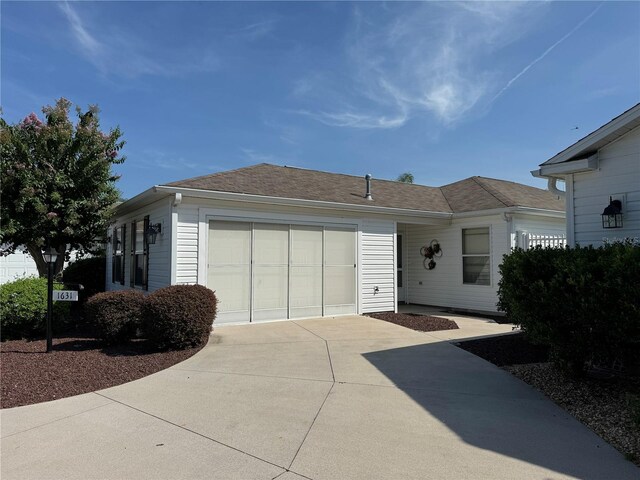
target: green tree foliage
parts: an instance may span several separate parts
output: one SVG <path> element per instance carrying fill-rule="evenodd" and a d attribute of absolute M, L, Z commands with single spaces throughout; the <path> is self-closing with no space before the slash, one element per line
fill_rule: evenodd
<path fill-rule="evenodd" d="M 397 177 L 396 181 L 403 183 L 408 183 L 412 184 L 414 181 L 414 177 L 412 173 L 408 172 L 402 174 Z"/>
<path fill-rule="evenodd" d="M 40 276 L 46 276 L 47 267 L 42 257 L 42 249 L 48 244 L 59 252 L 55 273 L 59 273 L 71 249 L 81 253 L 90 252 L 104 239 L 114 204 L 120 196 L 115 184 L 117 177 L 112 172 L 112 165 L 121 163 L 126 159 L 119 154 L 123 146 L 120 128 L 115 128 L 106 133 L 100 129 L 97 105 L 84 112 L 77 106 L 76 110 L 78 119 L 74 125 L 69 115 L 71 101 L 61 98 L 54 105 L 42 108 L 46 120 L 41 121 L 34 112 L 16 124 L 9 124 L 0 118 L 0 170 L 2 174 L 2 200 L 0 208 L 0 220 L 2 227 L 0 234 L 0 255 L 11 254 L 16 248 L 25 247 L 36 263 Z"/>

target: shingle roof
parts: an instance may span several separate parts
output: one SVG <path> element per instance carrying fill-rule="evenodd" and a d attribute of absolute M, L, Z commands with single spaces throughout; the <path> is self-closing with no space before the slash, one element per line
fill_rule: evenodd
<path fill-rule="evenodd" d="M 456 213 L 517 206 L 564 211 L 564 201 L 549 191 L 513 182 L 476 176 L 475 176 L 441 187 L 441 188 L 453 211 Z"/>
<path fill-rule="evenodd" d="M 406 209 L 429 212 L 457 213 L 515 206 L 520 206 L 564 211 L 564 204 L 548 191 L 516 183 L 480 177 L 473 177 L 441 187 L 432 187 L 386 180 L 372 179 L 372 201 L 365 199 L 365 179 L 361 177 L 291 167 L 263 164 L 221 172 L 170 183 L 165 186 L 286 198 L 332 202 L 344 204 L 363 205 Z"/>

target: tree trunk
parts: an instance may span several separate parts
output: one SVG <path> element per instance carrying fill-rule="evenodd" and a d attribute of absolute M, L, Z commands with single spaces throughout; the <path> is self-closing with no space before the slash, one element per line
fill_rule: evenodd
<path fill-rule="evenodd" d="M 33 243 L 28 243 L 26 246 L 28 252 L 35 262 L 37 267 L 39 276 L 42 278 L 46 278 L 48 275 L 48 268 L 47 264 L 44 260 L 42 255 L 42 251 L 41 247 Z"/>
<path fill-rule="evenodd" d="M 48 266 L 43 257 L 41 247 L 33 243 L 26 244 L 26 247 L 28 252 L 34 260 L 38 270 L 39 277 L 44 278 L 48 277 Z M 54 278 L 63 270 L 65 259 L 66 247 L 62 246 L 63 247 L 55 247 L 58 254 L 54 269 Z"/>

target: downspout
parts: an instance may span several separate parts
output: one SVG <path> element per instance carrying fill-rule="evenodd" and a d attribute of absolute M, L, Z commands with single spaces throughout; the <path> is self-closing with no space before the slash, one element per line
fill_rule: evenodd
<path fill-rule="evenodd" d="M 561 190 L 557 188 L 557 182 L 558 178 L 553 177 L 549 177 L 548 179 L 548 183 L 547 188 L 550 192 L 563 198 L 566 196 L 566 191 Z"/>
<path fill-rule="evenodd" d="M 175 193 L 174 197 L 170 201 L 171 222 L 170 227 L 171 234 L 170 249 L 170 284 L 174 286 L 177 282 L 177 250 L 178 216 L 179 218 L 178 208 L 182 202 L 182 193 Z"/>

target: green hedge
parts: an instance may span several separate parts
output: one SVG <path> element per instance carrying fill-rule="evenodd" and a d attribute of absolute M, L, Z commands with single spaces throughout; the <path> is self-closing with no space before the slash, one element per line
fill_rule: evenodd
<path fill-rule="evenodd" d="M 500 268 L 499 297 L 498 308 L 506 313 L 509 319 L 523 329 L 532 341 L 549 346 L 553 360 L 560 366 L 580 375 L 588 363 L 605 364 L 618 360 L 628 363 L 637 363 L 640 347 L 640 246 L 628 242 L 609 244 L 599 248 L 579 247 L 562 249 L 537 247 L 526 251 L 518 249 L 505 257 Z"/>
<path fill-rule="evenodd" d="M 31 338 L 46 335 L 47 295 L 47 278 L 41 278 L 29 277 L 5 284 L 0 285 L 0 325 L 2 340 L 21 338 Z M 66 330 L 69 322 L 69 302 L 54 302 L 52 324 L 54 334 Z M 55 283 L 54 289 L 59 290 L 63 288 L 61 284 Z"/>

